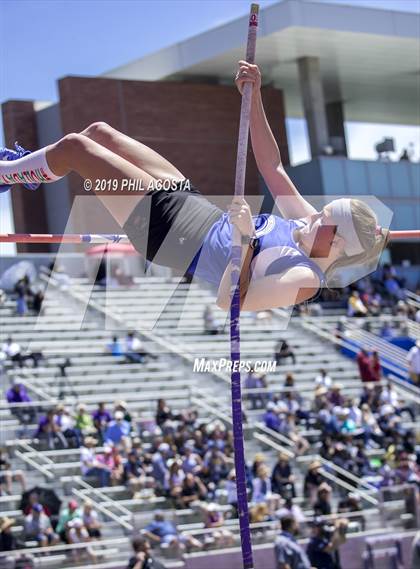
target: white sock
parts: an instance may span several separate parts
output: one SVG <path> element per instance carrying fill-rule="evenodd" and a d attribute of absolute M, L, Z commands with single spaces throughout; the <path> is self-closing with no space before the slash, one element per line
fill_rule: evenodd
<path fill-rule="evenodd" d="M 16 160 L 11 161 L 5 160 L 0 160 L 0 184 L 33 183 L 51 183 L 63 177 L 55 175 L 51 170 L 48 165 L 46 157 L 46 149 L 43 148 Z"/>

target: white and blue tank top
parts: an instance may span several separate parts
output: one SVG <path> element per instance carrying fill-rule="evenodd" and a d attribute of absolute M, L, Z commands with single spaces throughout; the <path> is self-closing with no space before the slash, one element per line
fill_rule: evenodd
<path fill-rule="evenodd" d="M 294 230 L 304 226 L 305 222 L 301 220 L 286 220 L 278 216 L 270 214 L 261 214 L 253 217 L 256 237 L 260 238 L 258 245 L 254 250 L 251 264 L 252 278 L 258 278 L 276 274 L 280 275 L 289 269 L 296 266 L 303 266 L 312 269 L 319 278 L 321 288 L 325 283 L 325 275 L 317 264 L 298 246 L 293 237 Z M 201 247 L 189 267 L 187 272 L 219 287 L 219 285 L 225 270 L 230 260 L 232 236 L 232 226 L 230 222 L 228 213 L 223 213 L 219 220 L 214 223 L 208 232 Z"/>

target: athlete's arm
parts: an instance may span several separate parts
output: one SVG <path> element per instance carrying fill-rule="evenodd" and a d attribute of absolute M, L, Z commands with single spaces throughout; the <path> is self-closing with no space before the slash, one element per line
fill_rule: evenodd
<path fill-rule="evenodd" d="M 250 120 L 251 139 L 254 154 L 258 168 L 266 183 L 283 217 L 293 219 L 301 218 L 316 213 L 316 209 L 303 198 L 287 174 L 283 166 L 279 149 L 265 114 L 261 94 L 261 76 L 258 66 L 250 64 L 244 61 L 240 61 L 239 73 L 245 72 L 245 76 L 241 75 L 236 79 L 236 83 L 241 93 L 244 81 L 251 81 L 253 85 L 253 93 Z"/>
<path fill-rule="evenodd" d="M 251 279 L 245 299 L 243 304 L 241 310 L 246 311 L 257 311 L 275 308 L 282 308 L 297 304 L 309 299 L 315 295 L 319 288 L 320 284 L 319 278 L 310 268 L 297 266 L 286 271 L 281 275 L 271 275 L 256 279 Z M 231 263 L 226 269 L 219 287 L 216 304 L 224 310 L 229 310 L 231 301 L 230 295 L 231 277 Z"/>

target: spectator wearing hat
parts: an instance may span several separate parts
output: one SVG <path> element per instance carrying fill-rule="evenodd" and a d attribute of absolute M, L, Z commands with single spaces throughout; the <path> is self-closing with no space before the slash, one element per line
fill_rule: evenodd
<path fill-rule="evenodd" d="M 281 534 L 276 538 L 275 545 L 275 553 L 277 565 L 277 569 L 311 569 L 311 564 L 304 550 L 297 542 L 295 537 L 298 531 L 298 525 L 294 517 L 289 515 L 282 517 L 280 521 L 281 525 Z"/>
<path fill-rule="evenodd" d="M 273 469 L 271 477 L 272 490 L 284 498 L 288 496 L 296 497 L 294 478 L 290 464 L 289 458 L 285 453 L 279 452 L 278 459 Z"/>
<path fill-rule="evenodd" d="M 135 555 L 131 557 L 127 565 L 127 569 L 166 569 L 162 563 L 151 556 L 151 545 L 149 539 L 143 536 L 136 536 L 132 541 L 132 547 Z"/>
<path fill-rule="evenodd" d="M 131 428 L 130 423 L 124 419 L 124 411 L 119 410 L 114 413 L 114 420 L 109 423 L 105 432 L 104 436 L 105 442 L 110 442 L 115 446 L 122 445 L 128 453 L 131 448 L 131 438 L 130 440 Z"/>
<path fill-rule="evenodd" d="M 268 505 L 270 512 L 274 512 L 279 506 L 279 495 L 272 492 L 270 475 L 268 467 L 264 464 L 259 464 L 256 477 L 252 480 L 252 496 L 251 501 L 256 504 L 264 502 Z"/>
<path fill-rule="evenodd" d="M 101 525 L 98 514 L 93 507 L 93 503 L 90 499 L 86 499 L 83 505 L 82 516 L 83 523 L 90 537 L 92 538 L 101 539 Z"/>
<path fill-rule="evenodd" d="M 317 493 L 319 487 L 322 483 L 325 480 L 320 471 L 322 466 L 320 461 L 316 460 L 310 463 L 309 467 L 304 479 L 304 496 L 310 499 L 311 503 L 314 503 Z"/>
<path fill-rule="evenodd" d="M 54 531 L 51 524 L 50 518 L 43 512 L 43 508 L 41 504 L 37 503 L 32 506 L 31 513 L 24 517 L 24 531 L 25 539 L 29 540 L 33 540 L 37 542 L 39 547 L 45 547 L 49 545 L 56 545 L 59 541 L 59 536 Z"/>
<path fill-rule="evenodd" d="M 111 475 L 110 471 L 105 464 L 101 463 L 97 458 L 95 448 L 97 440 L 90 436 L 86 436 L 84 441 L 84 445 L 82 446 L 80 451 L 81 473 L 83 477 L 95 477 L 99 479 L 101 486 L 109 486 Z"/>
<path fill-rule="evenodd" d="M 70 500 L 67 506 L 61 510 L 59 518 L 57 525 L 56 530 L 62 541 L 69 543 L 69 530 L 71 526 L 69 524 L 76 519 L 82 520 L 83 514 L 76 500 Z"/>
<path fill-rule="evenodd" d="M 0 520 L 0 552 L 12 551 L 19 548 L 24 547 L 24 544 L 19 543 L 12 531 L 12 528 L 15 523 L 15 519 L 5 517 Z"/>
<path fill-rule="evenodd" d="M 75 428 L 75 421 L 68 410 L 63 404 L 59 404 L 56 408 L 56 422 L 67 442 L 72 446 L 80 447 L 82 440 L 79 430 Z"/>
<path fill-rule="evenodd" d="M 132 422 L 132 416 L 129 411 L 127 402 L 123 400 L 117 400 L 114 404 L 114 414 L 116 413 L 115 412 L 119 411 L 123 412 L 124 416 L 124 420 L 131 424 Z"/>
<path fill-rule="evenodd" d="M 330 515 L 332 512 L 331 502 L 332 494 L 332 488 L 324 481 L 319 487 L 317 493 L 317 500 L 313 506 L 315 515 L 318 516 Z"/>

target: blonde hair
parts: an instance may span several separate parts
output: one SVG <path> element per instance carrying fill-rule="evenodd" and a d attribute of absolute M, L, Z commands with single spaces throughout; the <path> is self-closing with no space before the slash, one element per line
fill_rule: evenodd
<path fill-rule="evenodd" d="M 341 268 L 357 265 L 364 265 L 374 270 L 376 266 L 377 262 L 389 239 L 389 230 L 382 228 L 377 232 L 378 222 L 375 213 L 367 204 L 360 200 L 356 199 L 351 199 L 351 211 L 354 228 L 361 245 L 365 249 L 362 253 L 355 255 L 349 256 L 344 253 L 335 261 L 328 268 L 325 272 L 326 280 L 328 285 L 334 284 L 334 280 L 337 278 L 336 272 Z"/>

